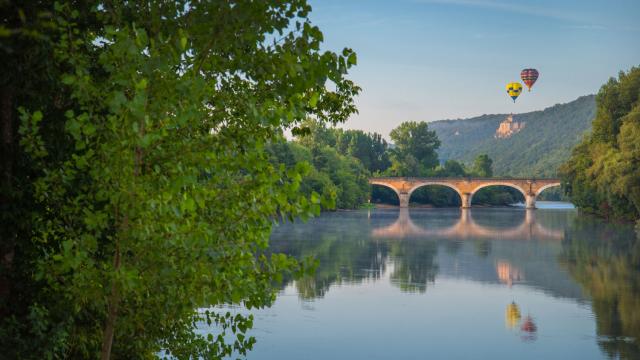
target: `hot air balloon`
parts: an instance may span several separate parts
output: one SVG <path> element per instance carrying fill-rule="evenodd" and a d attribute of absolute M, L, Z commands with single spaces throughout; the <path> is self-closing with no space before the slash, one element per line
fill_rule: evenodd
<path fill-rule="evenodd" d="M 508 95 L 512 98 L 514 102 L 521 93 L 522 91 L 522 85 L 518 82 L 512 82 L 508 84 L 507 83 L 506 88 Z"/>
<path fill-rule="evenodd" d="M 528 91 L 530 91 L 532 87 L 538 78 L 539 76 L 539 72 L 535 69 L 529 68 L 521 71 L 521 78 L 522 80 L 528 88 Z"/>

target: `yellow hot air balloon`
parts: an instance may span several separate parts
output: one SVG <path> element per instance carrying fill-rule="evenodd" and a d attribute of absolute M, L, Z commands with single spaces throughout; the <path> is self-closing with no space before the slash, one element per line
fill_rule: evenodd
<path fill-rule="evenodd" d="M 522 86 L 519 82 L 512 82 L 508 84 L 507 83 L 506 88 L 508 95 L 512 98 L 514 102 L 517 98 L 522 92 L 523 87 Z"/>

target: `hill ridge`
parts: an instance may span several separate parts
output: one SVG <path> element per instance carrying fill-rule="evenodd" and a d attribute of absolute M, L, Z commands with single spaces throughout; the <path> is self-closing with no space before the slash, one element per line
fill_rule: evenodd
<path fill-rule="evenodd" d="M 455 159 L 470 164 L 477 155 L 486 153 L 494 160 L 494 174 L 501 176 L 557 176 L 557 167 L 569 157 L 571 150 L 582 138 L 585 132 L 591 129 L 591 122 L 595 115 L 595 95 L 584 95 L 570 102 L 555 104 L 544 109 L 523 113 L 513 114 L 514 121 L 525 122 L 526 127 L 506 138 L 495 138 L 494 135 L 499 125 L 509 114 L 487 114 L 465 119 L 448 119 L 429 122 L 429 127 L 437 133 L 442 143 L 438 153 L 441 160 Z"/>

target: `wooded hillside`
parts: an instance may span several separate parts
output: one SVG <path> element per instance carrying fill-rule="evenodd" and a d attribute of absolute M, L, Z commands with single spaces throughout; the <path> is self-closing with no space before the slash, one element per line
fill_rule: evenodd
<path fill-rule="evenodd" d="M 590 129 L 595 113 L 595 95 L 587 95 L 565 104 L 558 104 L 543 110 L 513 115 L 514 121 L 527 123 L 525 128 L 509 137 L 502 139 L 494 138 L 495 131 L 508 114 L 500 114 L 484 115 L 468 119 L 434 121 L 429 123 L 430 129 L 435 130 L 442 145 L 438 150 L 440 160 L 455 159 L 470 164 L 478 154 L 488 154 L 493 161 L 494 174 L 501 176 L 556 176 L 558 166 L 569 158 L 572 148 L 582 139 L 584 132 Z"/>

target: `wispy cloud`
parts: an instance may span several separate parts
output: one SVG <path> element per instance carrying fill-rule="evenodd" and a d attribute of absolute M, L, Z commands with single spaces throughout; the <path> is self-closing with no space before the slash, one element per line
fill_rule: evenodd
<path fill-rule="evenodd" d="M 579 24 L 585 24 L 587 21 L 574 12 L 570 12 L 557 10 L 546 7 L 537 7 L 529 5 L 487 0 L 414 0 L 419 3 L 473 7 L 480 8 L 491 9 L 503 12 L 520 14 L 545 18 L 553 19 L 565 22 L 569 22 Z M 602 26 L 595 24 L 588 24 L 587 26 Z"/>

